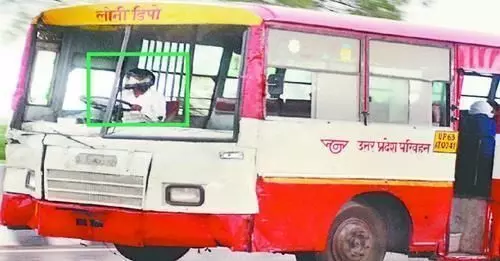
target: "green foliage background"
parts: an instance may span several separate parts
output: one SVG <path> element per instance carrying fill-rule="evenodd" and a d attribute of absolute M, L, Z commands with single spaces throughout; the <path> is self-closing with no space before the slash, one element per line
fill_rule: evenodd
<path fill-rule="evenodd" d="M 0 162 L 3 162 L 5 159 L 5 142 L 6 142 L 5 138 L 6 126 L 4 125 L 0 125 Z"/>
<path fill-rule="evenodd" d="M 413 0 L 244 0 L 242 1 L 247 2 L 267 3 L 302 8 L 327 10 L 333 12 L 346 13 L 363 16 L 375 17 L 396 20 L 402 20 L 403 13 L 401 8 L 408 4 Z M 414 0 L 412 1 L 417 1 L 425 6 L 429 6 L 434 0 Z M 241 2 L 242 0 L 226 0 L 229 1 Z"/>

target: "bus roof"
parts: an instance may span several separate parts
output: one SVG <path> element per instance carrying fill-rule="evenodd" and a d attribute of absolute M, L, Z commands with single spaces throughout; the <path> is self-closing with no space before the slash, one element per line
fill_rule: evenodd
<path fill-rule="evenodd" d="M 308 25 L 312 25 L 347 30 L 370 33 L 403 37 L 461 43 L 500 47 L 500 35 L 491 34 L 448 28 L 420 25 L 407 22 L 351 15 L 346 15 L 312 10 L 274 6 L 259 5 L 251 8 L 262 17 L 264 21 L 270 21 Z"/>
<path fill-rule="evenodd" d="M 500 47 L 500 35 L 496 35 L 453 29 L 413 24 L 406 22 L 350 15 L 344 15 L 312 10 L 248 3 L 222 3 L 154 1 L 137 1 L 133 2 L 116 2 L 68 6 L 50 9 L 43 12 L 38 16 L 45 24 L 67 26 L 114 25 L 134 24 L 139 25 L 180 24 L 211 24 L 258 25 L 264 21 L 269 22 L 279 22 L 323 27 L 401 37 L 490 46 Z"/>

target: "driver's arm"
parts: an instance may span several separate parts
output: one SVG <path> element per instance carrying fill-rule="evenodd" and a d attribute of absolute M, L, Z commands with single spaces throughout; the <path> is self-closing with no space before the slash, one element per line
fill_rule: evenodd
<path fill-rule="evenodd" d="M 136 105 L 134 101 L 133 91 L 131 90 L 122 90 L 121 93 L 121 98 L 119 94 L 119 99 L 120 99 L 131 104 L 133 105 L 129 108 L 133 111 L 139 111 L 141 110 L 140 106 Z"/>
<path fill-rule="evenodd" d="M 156 92 L 150 92 L 145 98 L 148 100 L 145 100 L 145 104 L 142 106 L 141 113 L 149 117 L 151 120 L 156 121 L 161 121 L 165 118 L 166 108 L 166 101 L 164 97 L 160 94 Z"/>
<path fill-rule="evenodd" d="M 131 109 L 133 111 L 140 111 L 142 110 L 142 106 L 137 104 L 132 104 Z"/>

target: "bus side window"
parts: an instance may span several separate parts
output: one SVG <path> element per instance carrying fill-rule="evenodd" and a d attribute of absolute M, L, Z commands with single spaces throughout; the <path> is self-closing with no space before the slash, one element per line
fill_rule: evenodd
<path fill-rule="evenodd" d="M 53 81 L 54 79 L 54 72 L 58 56 L 58 45 L 51 43 L 37 43 L 36 52 L 33 65 L 28 96 L 28 105 L 49 106 L 51 101 Z"/>
<path fill-rule="evenodd" d="M 336 120 L 359 121 L 359 103 L 352 100 L 359 101 L 360 55 L 360 40 L 353 38 L 283 30 L 271 29 L 269 33 L 268 44 L 268 71 L 268 78 L 284 73 L 283 93 L 279 96 L 275 93 L 268 95 L 266 107 L 266 116 L 311 118 L 325 120 Z"/>
<path fill-rule="evenodd" d="M 435 88 L 433 83 L 437 81 L 450 82 L 450 50 L 447 48 L 435 47 L 371 40 L 369 44 L 370 52 L 369 51 L 370 75 L 369 82 L 370 120 L 374 122 L 428 126 L 433 126 L 433 116 L 439 104 L 439 109 L 444 100 L 434 101 Z M 442 105 L 447 107 L 447 103 Z"/>
<path fill-rule="evenodd" d="M 460 102 L 460 110 L 469 110 L 470 107 L 474 102 L 483 100 L 483 101 L 487 100 L 490 91 L 492 80 L 492 76 L 486 75 L 474 74 L 473 72 L 469 73 L 466 73 L 463 77 Z"/>
<path fill-rule="evenodd" d="M 292 117 L 305 118 L 311 118 L 311 72 L 299 70 L 276 68 L 268 68 L 268 74 L 267 81 L 268 89 L 266 103 L 266 111 L 268 116 Z"/>
<path fill-rule="evenodd" d="M 437 126 L 444 127 L 450 126 L 450 102 L 449 95 L 450 97 L 449 87 L 449 83 L 440 81 L 435 81 L 437 82 L 433 82 L 432 89 L 432 122 L 433 126 Z"/>

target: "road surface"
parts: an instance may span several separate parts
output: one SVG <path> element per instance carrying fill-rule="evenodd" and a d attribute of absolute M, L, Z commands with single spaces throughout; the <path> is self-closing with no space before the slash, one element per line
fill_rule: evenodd
<path fill-rule="evenodd" d="M 55 260 L 62 261 L 127 261 L 113 248 L 94 247 L 50 248 L 24 248 L 5 249 L 0 249 L 0 261 L 51 261 Z M 272 254 L 263 254 L 233 253 L 225 249 L 213 249 L 209 252 L 201 251 L 199 254 L 197 250 L 191 251 L 179 261 L 219 261 L 223 260 L 246 261 L 295 261 L 294 257 L 290 255 Z M 408 259 L 405 255 L 388 254 L 386 261 L 420 261 L 424 259 Z"/>

